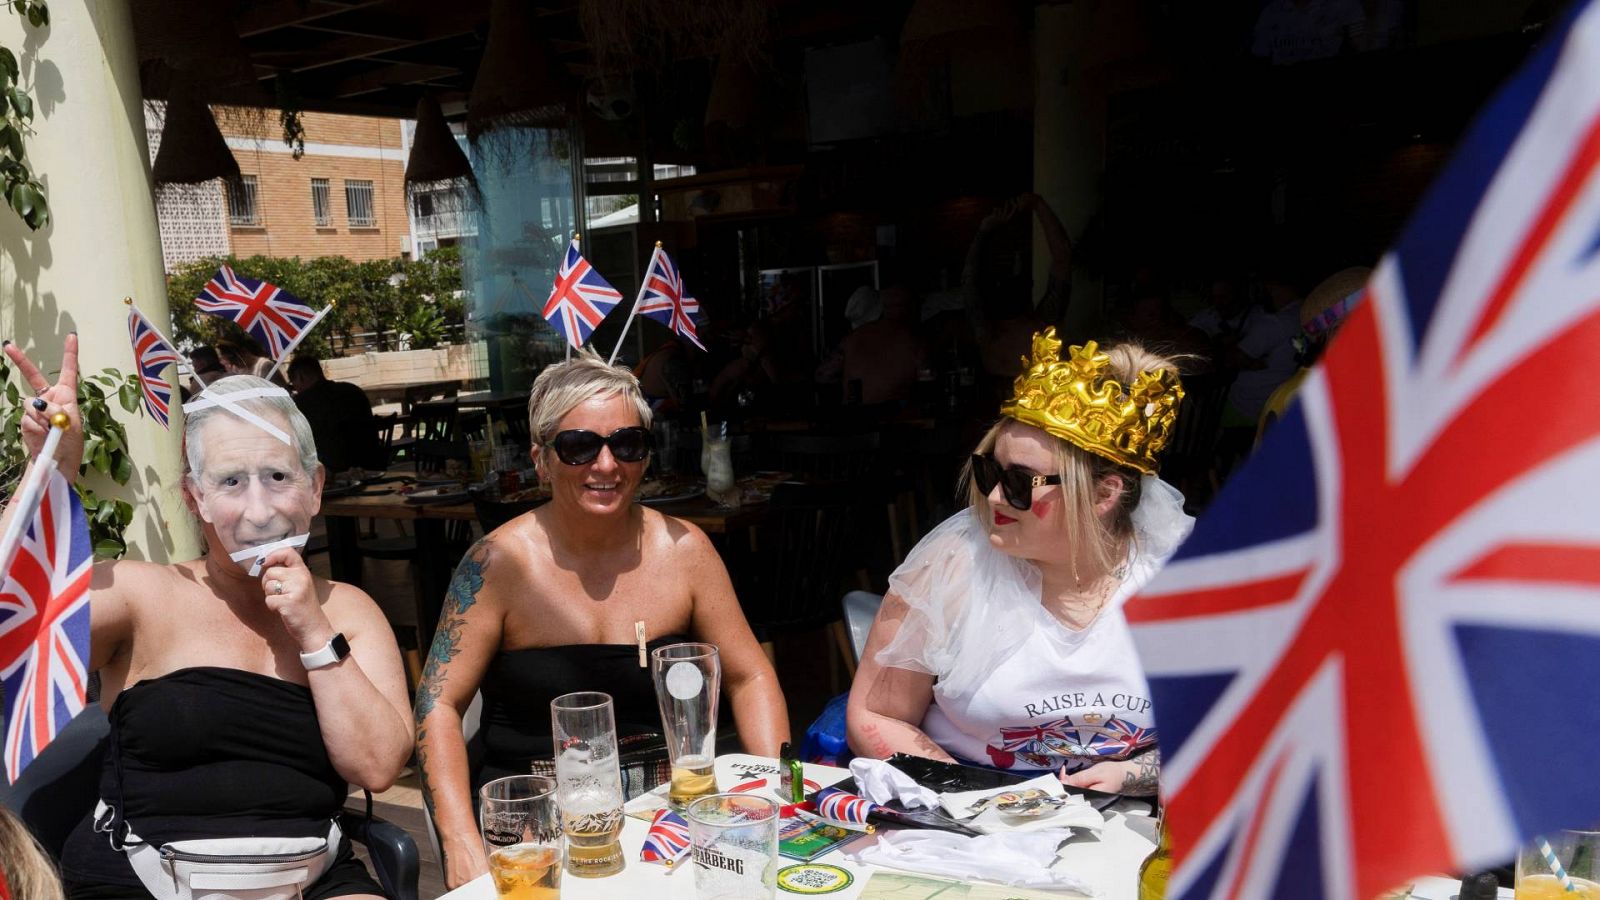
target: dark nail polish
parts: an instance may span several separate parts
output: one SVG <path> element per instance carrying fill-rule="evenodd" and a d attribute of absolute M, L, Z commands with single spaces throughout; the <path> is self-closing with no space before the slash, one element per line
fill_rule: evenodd
<path fill-rule="evenodd" d="M 32 402 L 33 407 L 37 410 L 42 412 L 47 408 L 48 404 L 43 398 L 35 398 Z"/>
<path fill-rule="evenodd" d="M 8 346 L 13 342 L 8 339 L 0 342 L 0 347 Z"/>

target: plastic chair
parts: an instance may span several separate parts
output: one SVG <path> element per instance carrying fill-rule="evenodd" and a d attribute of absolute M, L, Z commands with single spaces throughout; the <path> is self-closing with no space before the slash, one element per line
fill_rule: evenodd
<path fill-rule="evenodd" d="M 0 783 L 0 802 L 14 811 L 51 855 L 58 860 L 69 835 L 99 798 L 101 771 L 109 737 L 109 721 L 102 707 L 92 703 L 68 724 L 10 786 Z M 340 828 L 351 840 L 365 845 L 375 874 L 389 900 L 417 900 L 420 860 L 416 843 L 401 827 L 371 815 L 370 793 L 366 817 L 346 811 L 340 814 Z"/>
<path fill-rule="evenodd" d="M 883 595 L 858 590 L 846 593 L 841 601 L 844 619 L 850 638 L 850 646 L 854 660 L 858 665 L 864 651 L 871 628 L 883 600 Z"/>

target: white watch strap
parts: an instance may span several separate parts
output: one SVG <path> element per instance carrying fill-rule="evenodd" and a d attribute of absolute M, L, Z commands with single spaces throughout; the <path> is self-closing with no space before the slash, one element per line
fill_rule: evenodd
<path fill-rule="evenodd" d="M 341 641 L 343 637 L 342 633 L 335 633 L 323 647 L 310 652 L 303 652 L 298 655 L 304 667 L 308 670 L 315 670 L 336 663 L 342 658 L 336 647 L 336 643 Z"/>

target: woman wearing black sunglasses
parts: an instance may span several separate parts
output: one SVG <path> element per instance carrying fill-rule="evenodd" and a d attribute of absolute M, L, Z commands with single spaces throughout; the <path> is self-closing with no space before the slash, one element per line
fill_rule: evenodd
<path fill-rule="evenodd" d="M 1157 455 L 1166 442 L 1183 393 L 1171 362 L 1128 343 L 1103 352 L 1092 342 L 1063 354 L 1052 328 L 1033 337 L 1032 355 L 999 419 L 980 442 L 965 474 L 970 505 L 926 536 L 893 575 L 852 688 L 848 713 L 850 742 L 858 754 L 882 758 L 897 752 L 1021 772 L 1056 771 L 1068 784 L 1130 794 L 1154 794 L 1159 760 L 1149 694 L 1120 605 L 1154 574 L 1192 526 L 1177 491 L 1156 477 Z"/>
<path fill-rule="evenodd" d="M 474 545 L 457 568 L 417 695 L 418 762 L 445 856 L 447 886 L 454 887 L 488 871 L 470 797 L 479 785 L 498 776 L 522 773 L 552 759 L 549 701 L 571 691 L 604 691 L 612 696 L 619 737 L 660 733 L 661 723 L 645 651 L 666 643 L 694 640 L 718 645 L 727 695 L 746 751 L 774 757 L 788 737 L 787 710 L 773 669 L 750 631 L 719 555 L 698 527 L 633 503 L 652 448 L 650 411 L 634 375 L 586 351 L 543 370 L 533 385 L 528 405 L 533 462 L 553 495 L 550 502 L 505 524 Z M 470 771 L 460 717 L 481 689 L 483 762 Z"/>

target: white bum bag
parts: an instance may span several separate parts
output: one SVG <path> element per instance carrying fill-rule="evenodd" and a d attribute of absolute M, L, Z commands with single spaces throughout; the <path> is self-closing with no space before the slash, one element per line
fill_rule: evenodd
<path fill-rule="evenodd" d="M 125 820 L 119 820 L 115 810 L 101 799 L 95 810 L 95 831 L 107 833 L 113 848 L 125 853 L 143 886 L 159 900 L 299 900 L 303 888 L 319 879 L 331 865 L 343 838 L 337 822 L 331 822 L 327 836 L 290 838 L 252 837 L 181 840 L 155 846 L 140 839 Z"/>

